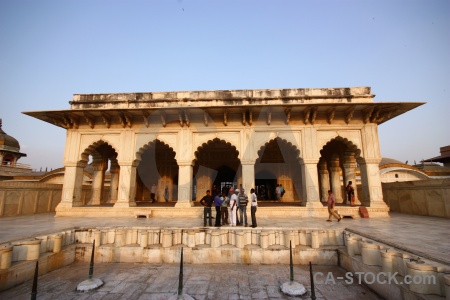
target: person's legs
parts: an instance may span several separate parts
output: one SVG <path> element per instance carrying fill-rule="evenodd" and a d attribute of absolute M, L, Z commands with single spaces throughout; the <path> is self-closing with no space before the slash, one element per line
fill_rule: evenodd
<path fill-rule="evenodd" d="M 251 206 L 251 213 L 252 225 L 253 227 L 257 227 L 256 219 L 256 215 L 257 207 L 255 206 Z"/>
<path fill-rule="evenodd" d="M 208 211 L 207 213 L 207 209 L 208 208 L 204 207 L 204 226 L 208 225 L 207 224 L 207 215 Z"/>
<path fill-rule="evenodd" d="M 241 206 L 239 206 L 239 223 L 242 227 L 243 223 L 243 207 Z"/>
<path fill-rule="evenodd" d="M 248 226 L 247 209 L 246 208 L 248 207 L 244 206 L 243 206 L 244 222 L 245 226 Z"/>
<path fill-rule="evenodd" d="M 209 226 L 212 226 L 212 211 L 210 206 L 209 208 L 207 208 L 209 216 Z"/>
<path fill-rule="evenodd" d="M 230 207 L 230 218 L 231 224 L 232 226 L 236 226 L 236 207 L 233 208 L 235 209 L 231 209 Z"/>
<path fill-rule="evenodd" d="M 215 226 L 220 226 L 221 224 L 221 210 L 220 206 L 216 206 L 215 209 L 216 207 L 216 215 Z"/>

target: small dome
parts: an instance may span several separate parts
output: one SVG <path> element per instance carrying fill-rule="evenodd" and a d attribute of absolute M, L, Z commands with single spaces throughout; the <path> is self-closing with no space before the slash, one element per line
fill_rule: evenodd
<path fill-rule="evenodd" d="M 379 164 L 379 166 L 381 166 L 389 164 L 405 164 L 405 163 L 398 160 L 397 160 L 390 158 L 386 158 L 384 156 Z"/>
<path fill-rule="evenodd" d="M 14 138 L 5 133 L 2 129 L 2 121 L 0 118 L 0 150 L 5 150 L 10 151 L 19 152 L 20 148 L 20 145 L 18 141 Z"/>

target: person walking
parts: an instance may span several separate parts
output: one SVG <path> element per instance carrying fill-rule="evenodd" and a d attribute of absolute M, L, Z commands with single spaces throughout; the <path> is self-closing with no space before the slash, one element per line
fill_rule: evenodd
<path fill-rule="evenodd" d="M 252 223 L 251 227 L 253 228 L 257 227 L 256 217 L 257 205 L 257 197 L 255 191 L 256 190 L 252 188 L 251 191 L 251 217 Z"/>
<path fill-rule="evenodd" d="M 328 190 L 328 195 L 329 195 L 327 203 L 328 207 L 329 217 L 327 220 L 329 222 L 333 221 L 332 220 L 332 216 L 333 216 L 338 219 L 338 223 L 341 219 L 342 218 L 338 215 L 334 209 L 335 205 L 335 198 L 334 194 L 332 194 L 331 190 Z"/>
<path fill-rule="evenodd" d="M 208 190 L 207 189 L 206 194 L 200 201 L 200 205 L 201 203 L 204 207 L 204 226 L 206 226 L 207 222 L 207 217 L 209 217 L 209 226 L 212 226 L 212 220 L 211 209 L 213 201 L 214 200 L 210 193 L 210 190 Z"/>
<path fill-rule="evenodd" d="M 248 197 L 245 193 L 245 189 L 243 188 L 242 188 L 238 197 L 238 201 L 239 205 L 240 216 L 239 220 L 240 226 L 244 226 L 244 223 L 246 228 L 248 225 L 247 216 L 247 212 L 246 212 L 248 201 Z"/>
<path fill-rule="evenodd" d="M 215 226 L 216 227 L 220 227 L 221 225 L 221 206 L 223 201 L 220 196 L 216 189 L 217 194 L 214 197 L 214 204 L 216 209 Z"/>
<path fill-rule="evenodd" d="M 229 203 L 230 201 L 225 192 L 222 195 L 221 213 L 222 225 L 222 226 L 226 224 L 228 225 L 229 223 L 229 213 L 228 215 Z"/>

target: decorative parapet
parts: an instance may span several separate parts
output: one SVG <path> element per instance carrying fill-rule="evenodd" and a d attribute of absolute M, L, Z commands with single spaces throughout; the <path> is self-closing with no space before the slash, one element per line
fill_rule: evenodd
<path fill-rule="evenodd" d="M 450 296 L 446 277 L 450 275 L 450 265 L 444 262 L 439 262 L 434 259 L 425 258 L 414 253 L 409 252 L 354 233 L 346 230 L 344 233 L 345 237 L 346 251 L 343 251 L 341 257 L 341 265 L 347 270 L 355 274 L 363 274 L 361 283 L 365 283 L 373 290 L 382 296 L 387 299 L 397 299 L 398 295 L 403 295 L 403 298 L 414 299 L 423 299 L 423 295 L 435 295 L 449 298 Z M 369 273 L 372 276 L 364 276 Z"/>

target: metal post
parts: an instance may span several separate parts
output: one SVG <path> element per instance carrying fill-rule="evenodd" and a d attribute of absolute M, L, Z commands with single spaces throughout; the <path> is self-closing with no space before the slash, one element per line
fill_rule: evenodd
<path fill-rule="evenodd" d="M 180 266 L 179 281 L 178 292 L 178 296 L 182 296 L 183 290 L 183 247 L 181 247 L 181 253 Z"/>
<path fill-rule="evenodd" d="M 36 300 L 37 294 L 37 290 L 38 272 L 38 261 L 36 261 L 35 271 L 34 276 L 32 287 L 31 296 L 31 300 Z"/>
<path fill-rule="evenodd" d="M 309 263 L 310 269 L 310 273 L 311 289 L 311 298 L 312 300 L 316 300 L 315 291 L 314 282 L 314 278 L 312 269 L 312 265 L 310 261 Z"/>
<path fill-rule="evenodd" d="M 292 283 L 294 281 L 293 266 L 292 249 L 292 244 L 290 240 L 290 283 Z"/>
<path fill-rule="evenodd" d="M 95 239 L 93 242 L 93 246 L 92 251 L 90 264 L 89 273 L 89 279 L 92 279 L 93 275 L 94 264 L 94 260 L 95 244 Z"/>

